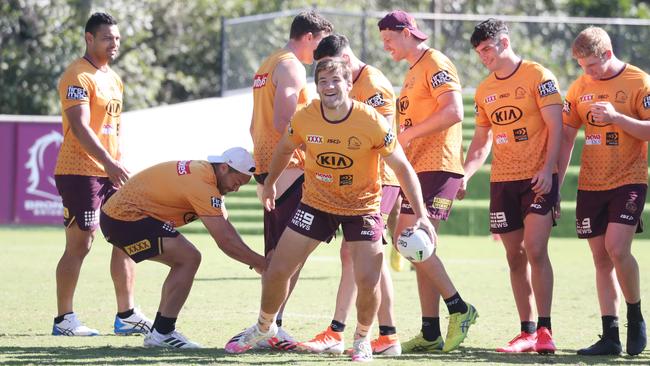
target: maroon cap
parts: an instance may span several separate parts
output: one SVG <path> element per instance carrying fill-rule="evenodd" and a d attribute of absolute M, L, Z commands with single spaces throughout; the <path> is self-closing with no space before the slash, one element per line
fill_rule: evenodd
<path fill-rule="evenodd" d="M 377 23 L 380 30 L 391 30 L 400 31 L 405 28 L 409 30 L 414 37 L 421 40 L 425 40 L 429 37 L 418 29 L 415 19 L 411 15 L 404 11 L 400 10 L 396 10 L 389 13 Z"/>

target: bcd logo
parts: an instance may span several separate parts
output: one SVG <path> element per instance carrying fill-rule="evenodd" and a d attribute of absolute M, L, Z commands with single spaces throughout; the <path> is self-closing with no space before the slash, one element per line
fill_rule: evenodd
<path fill-rule="evenodd" d="M 523 113 L 518 107 L 512 106 L 504 106 L 495 110 L 491 115 L 491 119 L 492 123 L 499 125 L 506 125 L 514 123 L 518 121 L 522 117 Z"/>
<path fill-rule="evenodd" d="M 343 169 L 351 167 L 353 163 L 352 159 L 342 154 L 334 152 L 326 152 L 320 154 L 316 156 L 316 161 L 319 166 L 334 169 Z"/>

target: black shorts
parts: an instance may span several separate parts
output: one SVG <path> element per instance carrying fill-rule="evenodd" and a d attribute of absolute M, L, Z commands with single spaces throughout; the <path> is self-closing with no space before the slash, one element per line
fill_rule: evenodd
<path fill-rule="evenodd" d="M 576 208 L 576 230 L 579 238 L 591 238 L 605 234 L 607 226 L 610 222 L 636 226 L 636 233 L 643 232 L 641 216 L 643 211 L 646 198 L 647 185 L 641 184 L 629 184 L 614 189 L 603 191 L 590 191 L 578 190 Z"/>
<path fill-rule="evenodd" d="M 117 191 L 110 180 L 106 177 L 71 175 L 55 175 L 55 183 L 58 191 L 62 198 L 62 202 L 64 209 L 64 226 L 69 227 L 76 222 L 79 228 L 85 231 L 92 230 L 96 230 L 99 225 L 99 213 L 101 205 Z"/>

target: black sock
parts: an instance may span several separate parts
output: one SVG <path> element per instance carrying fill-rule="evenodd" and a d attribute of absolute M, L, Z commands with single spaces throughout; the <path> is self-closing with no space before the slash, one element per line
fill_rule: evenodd
<path fill-rule="evenodd" d="M 134 314 L 134 309 L 132 308 L 124 312 L 118 312 L 117 315 L 120 319 L 124 319 L 129 317 Z"/>
<path fill-rule="evenodd" d="M 154 321 L 153 325 L 153 329 L 155 329 L 158 333 L 163 334 L 167 334 L 175 330 L 175 323 L 178 318 L 171 318 L 162 316 L 160 312 L 158 312 Z"/>
<path fill-rule="evenodd" d="M 422 326 L 421 330 L 423 334 L 424 339 L 428 341 L 433 341 L 437 339 L 441 335 L 440 326 L 440 317 L 422 317 Z"/>
<path fill-rule="evenodd" d="M 336 320 L 332 320 L 330 327 L 335 332 L 343 332 L 345 329 L 345 324 L 337 321 Z"/>
<path fill-rule="evenodd" d="M 524 332 L 528 334 L 532 334 L 536 332 L 536 325 L 534 321 L 522 321 L 521 324 L 521 332 Z"/>
<path fill-rule="evenodd" d="M 278 318 L 277 317 L 276 322 L 277 327 L 281 327 L 282 325 L 282 318 Z"/>
<path fill-rule="evenodd" d="M 63 314 L 54 318 L 54 323 L 57 324 L 64 320 L 65 315 L 71 314 L 74 312 L 70 312 Z"/>
<path fill-rule="evenodd" d="M 603 338 L 608 338 L 620 343 L 618 317 L 616 316 L 601 316 L 603 332 Z"/>
<path fill-rule="evenodd" d="M 458 292 L 457 292 L 449 298 L 448 299 L 444 299 L 445 303 L 446 304 L 450 315 L 456 313 L 463 313 L 467 312 L 468 309 L 466 303 L 463 301 Z"/>
<path fill-rule="evenodd" d="M 396 327 L 392 326 L 384 326 L 380 325 L 379 328 L 379 334 L 382 336 L 384 336 L 396 334 Z"/>
<path fill-rule="evenodd" d="M 627 318 L 628 322 L 638 322 L 643 321 L 643 317 L 641 311 L 641 301 L 638 302 L 634 304 L 631 304 L 626 302 L 627 306 Z"/>
<path fill-rule="evenodd" d="M 547 328 L 549 331 L 552 330 L 551 325 L 551 317 L 538 317 L 538 320 L 537 329 L 539 329 L 543 327 Z"/>

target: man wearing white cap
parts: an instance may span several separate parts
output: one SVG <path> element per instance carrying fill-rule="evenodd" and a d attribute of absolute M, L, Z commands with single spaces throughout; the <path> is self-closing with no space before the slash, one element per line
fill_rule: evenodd
<path fill-rule="evenodd" d="M 242 148 L 237 147 L 226 150 L 222 155 L 208 157 L 207 161 L 172 161 L 159 164 L 144 170 L 133 177 L 101 207 L 101 229 L 108 242 L 121 249 L 136 262 L 148 259 L 162 263 L 170 267 L 170 271 L 163 285 L 160 305 L 151 332 L 145 337 L 144 346 L 149 347 L 200 348 L 198 344 L 189 340 L 174 328 L 179 313 L 189 294 L 195 274 L 201 261 L 201 254 L 195 246 L 175 229 L 197 219 L 201 220 L 220 248 L 230 257 L 248 265 L 260 273 L 265 269 L 265 259 L 248 247 L 228 220 L 223 196 L 230 192 L 236 192 L 241 185 L 247 184 L 255 170 L 255 164 L 249 152 Z"/>

